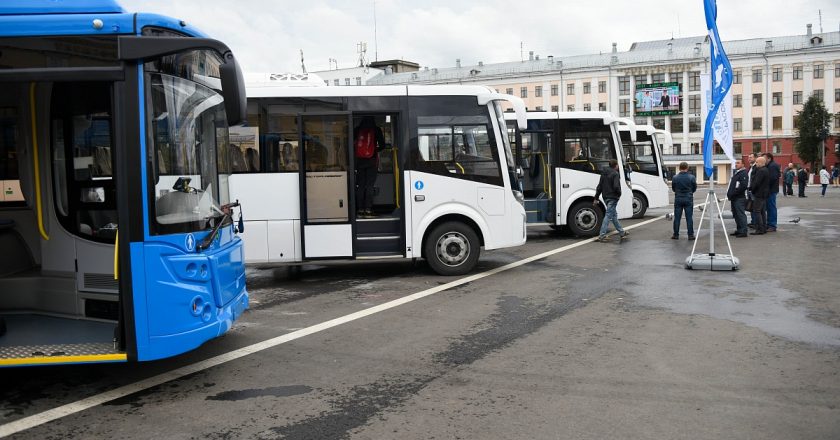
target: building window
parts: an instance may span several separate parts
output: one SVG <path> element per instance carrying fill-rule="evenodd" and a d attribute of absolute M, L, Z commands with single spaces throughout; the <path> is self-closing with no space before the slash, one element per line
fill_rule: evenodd
<path fill-rule="evenodd" d="M 834 74 L 835 78 L 840 78 L 840 63 L 836 64 L 835 65 L 835 72 Z"/>
<path fill-rule="evenodd" d="M 622 117 L 629 117 L 630 115 L 630 100 L 628 99 L 620 99 L 619 102 L 619 116 Z"/>
<path fill-rule="evenodd" d="M 528 90 L 527 87 L 521 87 L 520 90 L 520 97 L 523 98 L 527 98 L 528 94 Z"/>
<path fill-rule="evenodd" d="M 733 131 L 738 132 L 744 131 L 742 129 L 742 119 L 740 118 L 733 118 Z"/>
<path fill-rule="evenodd" d="M 840 129 L 840 118 L 835 118 L 834 121 L 834 128 L 836 129 Z M 840 151 L 840 150 L 835 149 L 835 152 Z M 837 145 L 836 143 L 835 145 Z"/>
<path fill-rule="evenodd" d="M 590 94 L 591 92 L 591 83 L 589 82 L 584 82 L 583 85 L 583 94 Z"/>
<path fill-rule="evenodd" d="M 813 67 L 813 78 L 816 79 L 820 79 L 824 77 L 824 66 L 821 64 L 815 64 Z"/>
<path fill-rule="evenodd" d="M 701 103 L 699 95 L 693 95 L 689 97 L 689 113 L 693 115 L 699 115 L 701 111 Z"/>
<path fill-rule="evenodd" d="M 762 81 L 762 70 L 760 69 L 754 69 L 752 72 L 752 82 L 755 83 L 761 83 Z"/>
<path fill-rule="evenodd" d="M 799 119 L 798 117 L 794 115 L 793 120 L 793 128 L 795 129 L 799 129 Z"/>
<path fill-rule="evenodd" d="M 551 96 L 558 96 L 559 92 L 559 86 L 556 84 L 550 86 L 550 90 Z"/>
<path fill-rule="evenodd" d="M 772 70 L 772 79 L 775 83 L 776 82 L 782 81 L 782 68 L 780 67 L 774 67 Z"/>
<path fill-rule="evenodd" d="M 567 95 L 574 95 L 575 93 L 575 84 L 573 83 L 569 84 L 567 84 Z"/>
<path fill-rule="evenodd" d="M 761 152 L 761 142 L 753 142 L 752 145 L 752 153 L 755 154 L 760 154 Z"/>
<path fill-rule="evenodd" d="M 813 96 L 814 96 L 821 101 L 824 101 L 824 90 L 822 89 L 817 89 L 813 91 Z"/>
<path fill-rule="evenodd" d="M 741 84 L 742 82 L 742 72 L 739 70 L 734 70 L 733 73 L 733 84 Z"/>
<path fill-rule="evenodd" d="M 598 84 L 598 92 L 601 93 L 606 93 L 607 85 L 606 81 L 599 81 Z"/>
<path fill-rule="evenodd" d="M 752 105 L 755 106 L 761 106 L 762 104 L 762 93 L 752 94 Z"/>
<path fill-rule="evenodd" d="M 802 104 L 803 102 L 803 92 L 801 91 L 794 91 L 793 93 L 792 100 L 794 105 Z"/>
<path fill-rule="evenodd" d="M 647 82 L 647 76 L 646 74 L 644 75 L 635 75 L 634 78 L 634 83 L 637 87 L 642 84 L 646 84 Z"/>
<path fill-rule="evenodd" d="M 651 82 L 654 83 L 658 83 L 665 82 L 665 73 L 656 73 L 651 75 Z"/>
<path fill-rule="evenodd" d="M 665 128 L 665 118 L 653 118 L 652 123 L 653 127 L 657 129 L 664 130 Z"/>
<path fill-rule="evenodd" d="M 551 107 L 551 111 L 554 112 L 558 112 L 559 110 L 559 106 L 557 105 L 552 105 Z"/>
<path fill-rule="evenodd" d="M 605 111 L 607 110 L 606 103 L 600 102 L 598 104 L 598 110 L 601 111 Z M 840 91 L 840 89 L 837 90 Z"/>
<path fill-rule="evenodd" d="M 535 97 L 542 97 L 542 86 L 535 86 L 535 94 L 534 92 Z"/>
<path fill-rule="evenodd" d="M 761 130 L 762 128 L 763 118 L 759 117 L 753 117 L 752 120 L 752 129 L 755 130 Z"/>
<path fill-rule="evenodd" d="M 670 154 L 681 154 L 682 150 L 681 149 L 681 144 L 679 143 L 675 143 Z M 674 169 L 670 174 L 670 175 L 674 175 L 676 174 L 676 170 Z"/>
<path fill-rule="evenodd" d="M 776 106 L 777 105 L 782 105 L 782 93 L 780 92 L 774 92 L 772 95 L 772 105 Z"/>
<path fill-rule="evenodd" d="M 689 118 L 689 132 L 692 133 L 699 133 L 701 130 L 701 118 L 699 117 L 693 117 Z"/>
<path fill-rule="evenodd" d="M 702 147 L 700 143 L 691 143 L 690 146 L 691 150 L 691 154 L 702 154 Z"/>
<path fill-rule="evenodd" d="M 673 133 L 682 133 L 683 131 L 683 117 L 680 115 L 676 116 L 671 118 L 671 130 L 669 130 Z"/>
<path fill-rule="evenodd" d="M 799 80 L 803 79 L 803 68 L 800 64 L 799 66 L 793 66 L 793 80 Z"/>
<path fill-rule="evenodd" d="M 689 91 L 700 91 L 700 71 L 690 71 L 689 74 Z"/>
<path fill-rule="evenodd" d="M 513 95 L 513 88 L 506 88 L 506 92 L 505 93 L 509 95 Z"/>
<path fill-rule="evenodd" d="M 774 116 L 772 119 L 772 126 L 773 130 L 782 130 L 782 117 L 780 116 Z"/>
<path fill-rule="evenodd" d="M 629 95 L 630 93 L 630 80 L 629 76 L 622 76 L 618 78 L 619 90 L 619 94 L 622 95 Z"/>
<path fill-rule="evenodd" d="M 779 141 L 773 141 L 772 144 L 772 153 L 775 154 L 781 154 L 781 142 Z"/>
<path fill-rule="evenodd" d="M 834 102 L 840 102 L 840 89 L 835 89 L 834 92 L 835 93 Z"/>
<path fill-rule="evenodd" d="M 733 151 L 734 155 L 742 155 L 742 143 L 740 142 L 733 142 Z"/>
<path fill-rule="evenodd" d="M 583 105 L 583 110 L 586 111 L 591 111 L 591 104 L 587 103 Z"/>
<path fill-rule="evenodd" d="M 738 108 L 742 107 L 742 95 L 740 94 L 734 94 L 733 97 L 733 106 L 734 108 Z"/>
<path fill-rule="evenodd" d="M 351 85 L 351 81 L 350 78 L 345 78 L 345 85 L 347 86 Z"/>
<path fill-rule="evenodd" d="M 575 110 L 575 106 L 573 105 L 568 105 L 567 107 L 567 111 L 570 112 L 574 112 Z"/>
<path fill-rule="evenodd" d="M 643 125 L 648 124 L 648 118 L 645 116 L 638 116 L 634 117 L 634 123 L 637 125 Z"/>
<path fill-rule="evenodd" d="M 340 80 L 338 79 L 334 79 L 334 84 L 335 86 L 339 86 L 340 84 Z"/>
<path fill-rule="evenodd" d="M 360 77 L 356 77 L 356 84 L 357 86 L 361 86 L 362 84 L 362 78 Z"/>
<path fill-rule="evenodd" d="M 543 111 L 543 107 L 541 106 L 537 106 L 535 109 L 535 111 L 539 112 Z"/>

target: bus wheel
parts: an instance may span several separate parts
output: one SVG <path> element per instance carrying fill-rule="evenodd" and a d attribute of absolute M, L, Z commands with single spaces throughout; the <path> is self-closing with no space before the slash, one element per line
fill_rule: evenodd
<path fill-rule="evenodd" d="M 632 218 L 636 219 L 638 218 L 642 218 L 646 212 L 648 205 L 647 201 L 644 195 L 634 190 L 633 195 L 633 214 Z"/>
<path fill-rule="evenodd" d="M 573 234 L 580 236 L 593 236 L 597 234 L 603 220 L 604 215 L 599 207 L 594 205 L 590 202 L 581 201 L 573 205 L 568 214 L 567 223 Z"/>
<path fill-rule="evenodd" d="M 480 252 L 480 243 L 477 235 L 473 229 L 461 222 L 446 222 L 435 227 L 428 235 L 424 244 L 424 250 L 425 256 L 433 271 L 440 275 L 449 276 L 462 275 L 471 271 L 476 265 Z"/>

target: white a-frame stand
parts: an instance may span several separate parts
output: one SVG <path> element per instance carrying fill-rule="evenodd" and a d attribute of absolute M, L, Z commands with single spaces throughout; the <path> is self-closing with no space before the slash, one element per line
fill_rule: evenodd
<path fill-rule="evenodd" d="M 730 271 L 739 269 L 739 259 L 733 255 L 731 246 L 724 222 L 722 212 L 722 208 L 714 192 L 714 179 L 711 177 L 709 189 L 695 236 L 699 238 L 699 233 L 702 227 L 706 212 L 712 202 L 717 212 L 716 219 L 711 218 L 714 214 L 711 210 L 709 215 L 710 243 L 710 249 L 708 253 L 694 253 L 697 245 L 697 240 L 695 240 L 690 256 L 686 259 L 685 266 L 688 269 L 695 269 L 719 271 Z M 729 252 L 729 254 L 716 254 L 714 245 L 715 235 L 715 221 L 719 218 Z"/>

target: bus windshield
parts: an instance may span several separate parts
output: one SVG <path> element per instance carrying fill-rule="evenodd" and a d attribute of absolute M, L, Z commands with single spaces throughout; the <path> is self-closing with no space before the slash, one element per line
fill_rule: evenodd
<path fill-rule="evenodd" d="M 632 142 L 629 136 L 629 132 L 622 131 L 621 136 L 626 162 L 631 171 L 654 175 L 659 175 L 659 169 L 656 156 L 654 149 L 655 147 L 652 137 L 644 132 L 637 132 L 637 142 Z"/>
<path fill-rule="evenodd" d="M 155 217 L 160 233 L 187 232 L 205 229 L 210 226 L 209 219 L 223 215 L 218 205 L 228 202 L 227 180 L 225 174 L 229 173 L 224 147 L 228 142 L 228 133 L 223 98 L 213 90 L 183 78 L 152 72 L 148 77 L 150 81 L 151 109 L 150 121 L 152 130 L 155 178 Z"/>

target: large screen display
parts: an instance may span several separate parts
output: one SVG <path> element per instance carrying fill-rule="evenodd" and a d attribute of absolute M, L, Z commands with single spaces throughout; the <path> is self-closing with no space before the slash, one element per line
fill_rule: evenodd
<path fill-rule="evenodd" d="M 635 96 L 635 115 L 640 116 L 654 116 L 671 115 L 680 113 L 680 88 L 678 82 L 666 82 L 664 83 L 642 84 L 636 85 Z"/>

